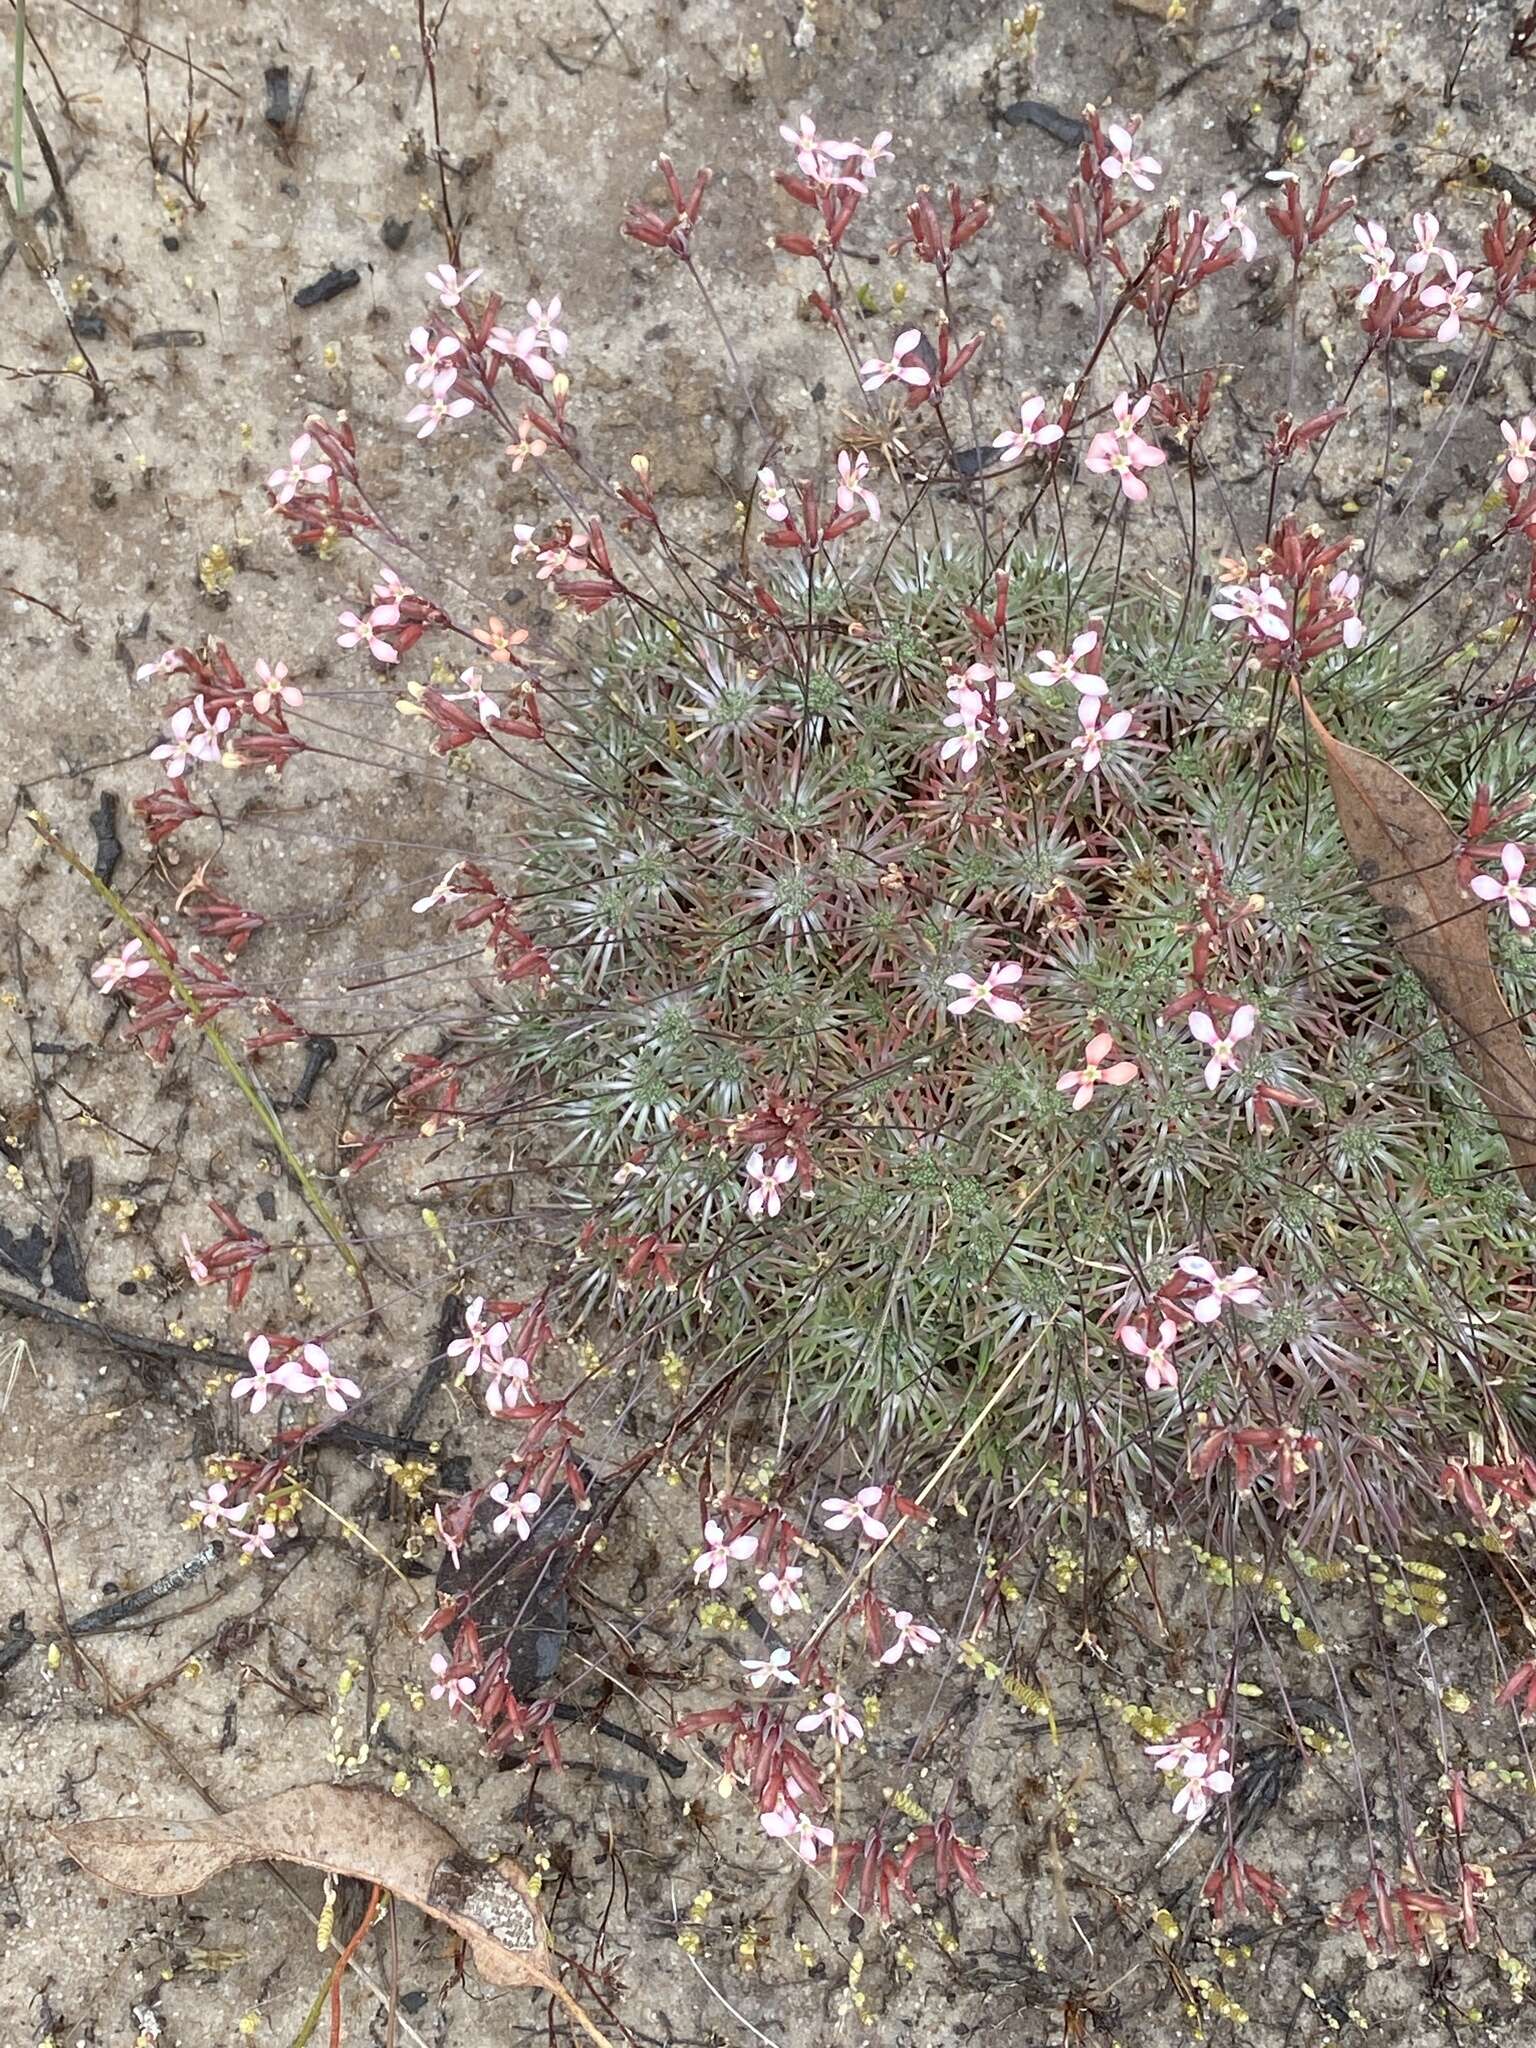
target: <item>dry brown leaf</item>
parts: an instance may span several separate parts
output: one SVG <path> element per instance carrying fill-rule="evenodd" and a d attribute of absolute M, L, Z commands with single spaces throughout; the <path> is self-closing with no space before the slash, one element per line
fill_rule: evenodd
<path fill-rule="evenodd" d="M 505 1860 L 492 1864 L 470 1856 L 444 1827 L 407 1804 L 375 1788 L 321 1783 L 292 1789 L 226 1813 L 184 1822 L 130 1816 L 77 1822 L 52 1828 L 53 1836 L 85 1871 L 120 1889 L 147 1898 L 192 1892 L 229 1867 L 255 1861 L 288 1862 L 361 1878 L 443 1922 L 467 1944 L 480 1976 L 493 1986 L 542 1989 L 556 1996 L 596 2042 L 606 2041 L 552 1973 L 545 1929 L 522 1873 Z"/>
<path fill-rule="evenodd" d="M 1486 906 L 1463 890 L 1456 877 L 1457 835 L 1440 809 L 1392 766 L 1332 735 L 1303 694 L 1300 700 L 1311 730 L 1322 748 L 1343 833 L 1366 887 L 1385 916 L 1394 944 L 1426 990 L 1438 1014 L 1454 1056 L 1476 1088 L 1506 1143 L 1517 1176 L 1526 1194 L 1536 1196 L 1536 1062 L 1505 1001 L 1491 962 Z"/>

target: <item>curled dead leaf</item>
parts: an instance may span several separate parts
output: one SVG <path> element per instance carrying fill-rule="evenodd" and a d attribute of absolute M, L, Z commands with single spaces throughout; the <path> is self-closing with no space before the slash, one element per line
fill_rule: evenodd
<path fill-rule="evenodd" d="M 1536 1062 L 1501 992 L 1490 955 L 1486 906 L 1460 888 L 1456 874 L 1458 836 L 1438 806 L 1384 760 L 1337 739 L 1298 690 L 1310 731 L 1321 746 L 1342 830 L 1365 885 L 1385 917 L 1395 946 L 1430 996 L 1455 1059 L 1472 1082 L 1505 1141 L 1516 1174 L 1527 1195 L 1536 1196 Z"/>
<path fill-rule="evenodd" d="M 553 1973 L 545 1927 L 523 1874 L 505 1859 L 492 1864 L 469 1855 L 447 1829 L 403 1801 L 373 1787 L 320 1784 L 299 1787 L 227 1812 L 184 1822 L 123 1815 L 53 1827 L 52 1836 L 82 1868 L 109 1884 L 139 1896 L 157 1897 L 194 1892 L 225 1869 L 253 1861 L 282 1861 L 361 1878 L 442 1922 L 465 1942 L 481 1978 L 496 1987 L 541 1989 L 556 1997 L 594 2041 L 612 2048 Z"/>

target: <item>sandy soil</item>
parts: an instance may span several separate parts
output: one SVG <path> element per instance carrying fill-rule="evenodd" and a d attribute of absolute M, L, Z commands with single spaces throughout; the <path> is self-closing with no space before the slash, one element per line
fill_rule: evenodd
<path fill-rule="evenodd" d="M 499 823 L 471 787 L 391 754 L 386 706 L 330 648 L 332 612 L 356 592 L 347 566 L 290 557 L 259 490 L 307 407 L 349 411 L 394 516 L 416 531 L 446 503 L 476 577 L 505 577 L 505 532 L 534 502 L 526 481 L 450 442 L 419 454 L 400 426 L 400 349 L 440 246 L 412 10 L 394 5 L 134 6 L 138 44 L 56 0 L 35 0 L 31 90 L 67 169 L 75 224 L 51 229 L 62 284 L 108 396 L 56 374 L 71 350 L 55 305 L 23 262 L 5 270 L 4 627 L 16 802 L 0 857 L 6 917 L 0 1045 L 0 1285 L 189 1349 L 173 1362 L 0 1311 L 0 1611 L 38 1639 L 0 1682 L 0 2038 L 20 2043 L 292 2041 L 326 1971 L 309 1926 L 320 1882 L 249 1868 L 180 1903 L 108 1896 L 49 1841 L 48 1825 L 106 1811 L 191 1812 L 337 1773 L 407 1788 L 470 1843 L 540 1870 L 559 1947 L 588 1961 L 636 2041 L 777 2043 L 1117 2040 L 1153 2048 L 1206 2031 L 1304 2045 L 1361 2027 L 1401 2044 L 1474 2023 L 1516 2040 L 1525 2024 L 1498 1947 L 1522 1954 L 1518 1888 L 1478 1956 L 1374 1971 L 1319 1915 L 1356 1878 L 1357 1772 L 1381 1812 L 1394 1775 L 1431 1811 L 1440 1741 L 1474 1765 L 1491 1847 L 1513 1848 L 1532 1823 L 1511 1728 L 1439 1703 L 1490 1695 L 1474 1628 L 1449 1633 L 1446 1668 L 1359 1669 L 1354 1751 L 1339 1745 L 1336 1704 L 1318 1707 L 1317 1763 L 1255 1827 L 1300 1904 L 1286 1933 L 1254 1926 L 1222 1946 L 1189 1931 L 1201 1848 L 1174 1840 L 1121 1703 L 1193 1698 L 1189 1641 L 1217 1596 L 1187 1556 L 1164 1558 L 1158 1606 L 1089 1656 L 1055 1607 L 1020 1625 L 1020 1659 L 1051 1696 L 1049 1718 L 976 1671 L 897 1687 L 871 1745 L 916 1797 L 943 1755 L 964 1755 L 966 1824 L 989 1843 L 989 1891 L 883 1938 L 763 1846 L 695 1748 L 676 1783 L 639 1755 L 572 1729 L 567 1774 L 500 1775 L 420 1692 L 429 1582 L 399 1573 L 411 1530 L 372 1453 L 328 1453 L 323 1498 L 278 1566 L 245 1570 L 227 1556 L 131 1626 L 71 1646 L 58 1623 L 172 1569 L 199 1547 L 179 1518 L 208 1452 L 230 1442 L 227 1401 L 192 1348 L 233 1344 L 238 1320 L 185 1284 L 178 1233 L 205 1237 L 207 1193 L 270 1196 L 269 1234 L 294 1249 L 259 1278 L 245 1320 L 295 1327 L 337 1276 L 268 1145 L 203 1053 L 151 1074 L 85 976 L 108 925 L 89 889 L 35 842 L 28 802 L 90 861 L 102 792 L 120 798 L 129 899 L 163 906 L 190 875 L 147 862 L 127 814 L 160 707 L 132 670 L 170 642 L 216 633 L 300 672 L 336 750 L 283 782 L 226 786 L 228 889 L 272 918 L 257 942 L 262 980 L 338 1037 L 341 1055 L 290 1128 L 321 1174 L 376 1062 L 422 1005 L 401 975 L 429 960 L 401 913 L 459 849 L 495 850 Z M 1434 202 L 1462 240 L 1488 196 L 1454 174 L 1476 150 L 1528 173 L 1536 68 L 1506 58 L 1511 8 L 1486 8 L 1447 107 L 1441 93 L 1467 32 L 1461 8 L 1195 8 L 1185 33 L 1100 0 L 1048 9 L 1032 79 L 997 62 L 997 23 L 945 0 L 821 1 L 811 39 L 783 11 L 711 1 L 565 10 L 461 0 L 442 33 L 443 113 L 468 253 L 514 296 L 562 294 L 603 463 L 642 449 L 715 547 L 760 451 L 686 288 L 614 232 L 660 149 L 719 170 L 704 257 L 764 415 L 792 449 L 815 451 L 839 430 L 824 343 L 767 243 L 779 121 L 809 106 L 838 129 L 894 128 L 903 171 L 990 191 L 1000 215 L 964 285 L 993 328 L 987 390 L 1057 385 L 1078 359 L 1088 310 L 1057 282 L 1025 203 L 1064 184 L 1071 157 L 1042 132 L 992 118 L 1019 95 L 1142 110 L 1176 189 L 1208 199 L 1261 175 L 1292 122 L 1320 162 L 1348 143 L 1382 151 L 1361 187 L 1370 212 Z M 634 1662 L 606 1711 L 654 1740 L 731 1653 L 677 1604 L 692 1501 L 659 1488 L 593 1570 L 577 1653 L 610 1671 L 620 1639 Z M 358 1197 L 358 1221 L 378 1249 L 377 1320 L 357 1344 L 385 1426 L 404 1409 L 448 1291 L 508 1288 L 541 1257 L 461 1218 L 433 1237 L 417 1189 L 385 1175 Z M 395 2032 L 354 1981 L 346 2039 L 478 2045 L 548 2035 L 535 2001 L 454 1987 L 444 1944 L 405 1911 L 362 1951 L 374 1987 L 399 1974 Z M 1431 527 L 1409 542 L 1385 519 L 1384 569 L 1406 580 L 1481 490 L 1498 414 L 1529 407 L 1528 356 L 1463 411 L 1415 392 L 1404 447 L 1439 445 Z M 1191 334 L 1233 368 L 1237 418 L 1268 416 L 1277 348 L 1256 278 L 1250 334 Z M 1317 481 L 1321 503 L 1375 512 L 1378 456 L 1342 441 Z M 1326 339 L 1348 311 L 1320 287 L 1301 323 L 1301 393 L 1333 395 Z M 917 1559 L 935 1607 L 962 1605 L 970 1573 L 962 1527 L 933 1535 Z M 423 1427 L 471 1465 L 484 1449 L 485 1418 L 442 1391 Z M 147 159 L 142 66 L 156 136 L 199 123 L 189 192 Z M 303 109 L 280 133 L 262 117 L 265 67 L 286 64 Z M 1329 1639 L 1347 1669 L 1364 1634 L 1348 1587 L 1328 1604 Z M 357 287 L 306 311 L 292 294 L 335 266 L 359 271 Z M 692 1953 L 675 1939 L 702 1887 L 715 1893 Z M 1284 1675 L 1304 1695 L 1317 1681 L 1300 1647 Z"/>

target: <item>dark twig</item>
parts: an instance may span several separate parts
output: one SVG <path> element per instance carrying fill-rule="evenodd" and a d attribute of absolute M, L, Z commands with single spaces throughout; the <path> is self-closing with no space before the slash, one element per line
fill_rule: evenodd
<path fill-rule="evenodd" d="M 434 1348 L 399 1423 L 400 1433 L 404 1436 L 414 1435 L 421 1423 L 431 1399 L 445 1374 L 447 1363 L 446 1348 L 463 1317 L 464 1305 L 458 1294 L 449 1294 L 442 1302 L 434 1342 Z"/>

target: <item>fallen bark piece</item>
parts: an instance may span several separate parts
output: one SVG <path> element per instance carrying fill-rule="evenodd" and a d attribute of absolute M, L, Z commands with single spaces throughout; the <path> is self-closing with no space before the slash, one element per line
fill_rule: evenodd
<path fill-rule="evenodd" d="M 1309 727 L 1321 746 L 1343 833 L 1365 886 L 1385 916 L 1394 944 L 1427 992 L 1438 1014 L 1454 1057 L 1472 1082 L 1507 1145 L 1516 1176 L 1527 1195 L 1536 1197 L 1536 1061 L 1504 998 L 1491 962 L 1486 906 L 1460 888 L 1455 871 L 1460 844 L 1453 827 L 1434 803 L 1389 764 L 1336 738 L 1303 695 L 1298 693 Z"/>
<path fill-rule="evenodd" d="M 596 2043 L 607 2042 L 553 1973 L 545 1928 L 521 1871 L 505 1860 L 493 1864 L 471 1856 L 442 1825 L 380 1789 L 322 1783 L 299 1787 L 221 1814 L 184 1822 L 125 1815 L 54 1826 L 52 1836 L 89 1874 L 137 1896 L 158 1897 L 194 1892 L 227 1868 L 255 1861 L 282 1861 L 356 1877 L 406 1901 L 447 1926 L 467 1944 L 480 1977 L 496 1987 L 537 1989 L 555 1996 Z"/>

